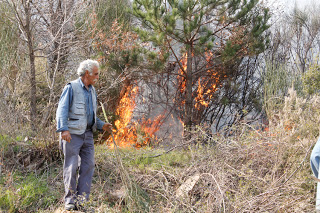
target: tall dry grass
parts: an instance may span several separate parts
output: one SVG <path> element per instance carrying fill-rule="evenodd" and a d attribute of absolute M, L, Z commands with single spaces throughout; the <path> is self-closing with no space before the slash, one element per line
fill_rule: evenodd
<path fill-rule="evenodd" d="M 277 108 L 270 118 L 269 128 L 261 130 L 246 124 L 241 124 L 225 130 L 229 134 L 228 138 L 222 134 L 211 135 L 202 127 L 198 127 L 194 133 L 189 145 L 158 156 L 159 150 L 143 150 L 127 152 L 123 152 L 122 159 L 128 172 L 135 181 L 148 195 L 150 200 L 148 212 L 315 212 L 315 185 L 309 164 L 309 156 L 318 136 L 319 129 L 320 113 L 319 105 L 320 97 L 314 96 L 309 99 L 305 99 L 297 96 L 295 91 L 291 89 L 281 108 Z M 111 192 L 116 188 L 120 188 L 122 183 L 117 180 L 104 186 Z M 111 211 L 121 212 L 126 204 L 115 201 L 116 205 Z M 185 194 L 177 194 L 183 184 L 191 180 L 192 184 L 185 188 Z M 99 158 L 102 169 L 106 158 Z M 130 212 L 135 212 L 135 209 L 126 209 Z M 94 205 L 100 205 L 104 201 L 100 201 Z M 99 188 L 101 194 L 105 191 Z M 105 155 L 100 152 L 100 157 Z"/>
<path fill-rule="evenodd" d="M 262 130 L 244 123 L 224 130 L 222 133 L 213 135 L 204 127 L 199 126 L 194 129 L 190 138 L 179 143 L 180 145 L 170 151 L 149 148 L 141 149 L 121 150 L 117 153 L 103 145 L 96 145 L 96 167 L 92 189 L 91 199 L 87 206 L 97 212 L 261 212 L 315 212 L 315 188 L 316 184 L 312 177 L 309 161 L 309 156 L 319 134 L 320 111 L 319 107 L 320 97 L 316 96 L 305 99 L 297 96 L 295 90 L 289 90 L 288 95 L 283 101 L 283 105 L 272 108 L 273 112 L 269 114 L 269 127 Z M 58 163 L 54 165 L 54 173 L 46 172 L 47 162 L 39 174 L 43 180 L 47 176 L 41 174 L 48 174 L 48 182 L 51 190 L 59 192 L 52 200 L 57 201 L 45 209 L 36 208 L 38 212 L 52 212 L 63 205 L 62 165 Z M 140 200 L 141 192 L 132 193 L 121 173 L 123 168 L 135 185 L 134 189 L 140 189 L 143 194 L 143 203 L 135 202 Z M 12 189 L 11 194 L 19 194 L 18 183 L 12 183 L 9 187 L 2 181 L 1 190 Z M 9 160 L 10 156 L 2 155 L 3 160 Z M 26 211 L 18 206 L 14 207 L 21 212 Z M 1 174 L 6 174 L 6 164 Z M 119 170 L 119 158 L 123 167 Z M 18 163 L 14 168 L 19 169 Z M 18 203 L 13 200 L 13 204 Z"/>

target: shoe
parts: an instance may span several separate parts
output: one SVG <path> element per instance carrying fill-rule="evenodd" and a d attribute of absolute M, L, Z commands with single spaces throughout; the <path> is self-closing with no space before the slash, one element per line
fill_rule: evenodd
<path fill-rule="evenodd" d="M 69 210 L 67 211 L 73 210 L 77 210 L 76 206 L 74 205 L 76 204 L 68 203 L 70 204 L 65 204 L 65 210 Z"/>
<path fill-rule="evenodd" d="M 87 210 L 82 204 L 78 203 L 77 202 L 75 206 L 75 210 L 77 210 L 83 212 L 87 212 Z"/>

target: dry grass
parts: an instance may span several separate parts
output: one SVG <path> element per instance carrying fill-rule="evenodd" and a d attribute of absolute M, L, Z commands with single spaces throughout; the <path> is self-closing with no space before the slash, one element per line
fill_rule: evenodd
<path fill-rule="evenodd" d="M 138 191 L 130 192 L 130 196 L 144 196 L 144 203 L 139 207 L 139 203 L 131 204 L 126 193 L 123 181 L 114 152 L 103 145 L 96 146 L 96 168 L 92 190 L 91 202 L 87 204 L 97 212 L 315 212 L 315 185 L 309 164 L 309 156 L 318 136 L 320 116 L 320 97 L 313 97 L 308 100 L 297 97 L 294 91 L 290 91 L 290 95 L 286 98 L 283 108 L 277 108 L 270 119 L 269 129 L 263 131 L 246 124 L 241 124 L 225 130 L 222 134 L 211 135 L 204 127 L 195 127 L 191 140 L 180 142 L 186 144 L 166 153 L 159 149 L 121 150 L 119 154 L 124 168 Z M 62 184 L 55 185 L 51 182 L 62 183 L 62 173 L 54 173 L 54 177 L 49 174 L 48 181 L 56 190 L 61 192 L 56 203 L 43 212 L 49 212 L 62 205 L 63 189 Z M 180 187 L 190 180 L 194 181 L 186 191 L 185 195 L 176 195 Z"/>
<path fill-rule="evenodd" d="M 227 137 L 222 134 L 210 136 L 203 128 L 198 127 L 195 131 L 191 140 L 192 145 L 186 146 L 155 158 L 153 158 L 160 150 L 123 152 L 122 158 L 131 176 L 150 197 L 149 212 L 314 212 L 315 183 L 312 178 L 309 163 L 309 157 L 317 136 L 320 118 L 318 106 L 320 101 L 319 97 L 313 97 L 309 101 L 296 96 L 295 91 L 290 91 L 290 95 L 286 99 L 283 109 L 277 110 L 274 114 L 269 129 L 264 131 L 258 130 L 246 124 L 242 124 L 225 130 Z M 196 175 L 200 175 L 193 187 L 189 189 L 185 197 L 177 197 L 176 193 L 179 187 Z M 123 210 L 124 204 L 118 202 L 113 210 L 117 212 Z M 109 183 L 106 185 L 113 186 L 107 190 L 113 191 L 112 187 L 119 188 L 122 184 L 119 182 L 114 184 Z M 206 146 L 196 141 L 207 141 Z M 104 169 L 114 171 L 115 165 L 109 169 Z M 106 164 L 101 161 L 101 167 Z M 130 212 L 135 210 L 129 208 Z"/>

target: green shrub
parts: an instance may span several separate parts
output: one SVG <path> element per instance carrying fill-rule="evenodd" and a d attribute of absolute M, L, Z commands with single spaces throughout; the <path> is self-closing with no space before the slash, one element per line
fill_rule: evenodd
<path fill-rule="evenodd" d="M 16 210 L 15 203 L 15 196 L 13 192 L 9 190 L 5 190 L 1 188 L 0 205 L 0 210 L 7 210 L 9 212 L 15 212 Z"/>
<path fill-rule="evenodd" d="M 2 188 L 1 186 L 0 203 L 0 209 L 9 212 L 29 212 L 42 209 L 46 209 L 57 201 L 57 195 L 53 192 L 55 191 L 50 189 L 46 181 L 41 179 L 33 174 L 30 174 L 26 177 L 15 175 L 10 179 L 15 181 L 8 184 L 9 180 L 2 180 L 1 182 Z M 7 185 L 3 184 L 6 183 Z"/>
<path fill-rule="evenodd" d="M 6 135 L 1 135 L 0 133 L 0 150 L 5 151 L 6 151 L 9 146 L 9 144 L 10 138 Z"/>
<path fill-rule="evenodd" d="M 303 90 L 306 94 L 311 95 L 312 95 L 319 92 L 320 88 L 320 65 L 312 65 L 303 76 L 302 80 L 303 82 Z"/>

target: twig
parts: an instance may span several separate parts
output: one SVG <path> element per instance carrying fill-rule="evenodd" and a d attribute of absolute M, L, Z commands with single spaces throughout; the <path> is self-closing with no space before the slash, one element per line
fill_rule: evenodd
<path fill-rule="evenodd" d="M 142 189 L 143 189 L 154 192 L 158 194 L 167 200 L 169 200 L 169 198 L 168 198 L 163 194 L 157 191 L 146 187 L 142 187 Z"/>
<path fill-rule="evenodd" d="M 302 165 L 306 159 L 309 153 L 309 152 L 313 146 L 313 143 L 309 148 L 304 158 L 299 165 L 298 168 L 296 168 L 294 172 L 288 177 L 288 179 L 284 181 L 281 185 L 283 185 L 288 181 L 289 181 L 294 174 L 302 167 Z"/>
<path fill-rule="evenodd" d="M 202 173 L 201 176 L 204 175 L 208 175 L 212 177 L 216 184 L 220 192 L 222 197 L 223 206 L 223 210 L 225 213 L 225 206 L 224 195 L 218 183 L 213 174 L 209 173 Z"/>
<path fill-rule="evenodd" d="M 311 178 L 316 181 L 319 182 L 320 182 L 320 179 L 319 179 L 312 175 Z"/>
<path fill-rule="evenodd" d="M 147 156 L 143 158 L 155 158 L 161 156 L 170 152 L 177 148 L 187 145 L 191 144 L 193 141 L 189 141 L 189 142 L 175 146 L 164 152 L 163 153 L 152 156 Z"/>
<path fill-rule="evenodd" d="M 128 198 L 139 208 L 139 204 L 137 200 L 137 199 L 134 198 L 133 193 L 136 192 L 136 196 L 139 196 L 140 199 L 142 197 L 137 194 L 138 193 L 138 189 L 136 185 L 131 179 L 127 171 L 124 167 L 122 161 L 120 157 L 119 149 L 115 141 L 114 136 L 112 131 L 111 130 L 111 135 L 113 143 L 114 144 L 117 163 L 120 171 L 120 175 L 121 179 L 124 184 L 125 188 L 128 193 L 127 194 Z M 103 104 L 100 102 L 105 119 L 109 124 Z"/>

